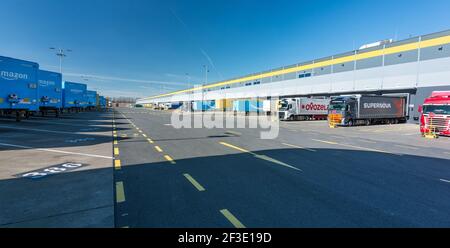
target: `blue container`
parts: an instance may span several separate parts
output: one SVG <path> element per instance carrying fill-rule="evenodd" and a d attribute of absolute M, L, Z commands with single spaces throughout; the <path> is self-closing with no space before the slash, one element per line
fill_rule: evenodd
<path fill-rule="evenodd" d="M 255 112 L 262 111 L 262 103 L 261 101 L 253 100 L 235 100 L 233 103 L 233 111 L 242 112 Z"/>
<path fill-rule="evenodd" d="M 213 100 L 208 100 L 204 101 L 194 101 L 193 104 L 193 110 L 196 111 L 204 111 L 211 110 L 215 108 L 215 101 Z"/>
<path fill-rule="evenodd" d="M 99 107 L 103 109 L 106 108 L 106 98 L 104 96 L 100 96 L 99 99 Z"/>
<path fill-rule="evenodd" d="M 79 83 L 69 82 L 64 82 L 63 99 L 63 108 L 68 108 L 83 107 L 84 103 L 86 100 L 86 94 L 87 86 L 88 85 Z"/>
<path fill-rule="evenodd" d="M 39 107 L 42 109 L 46 109 L 50 108 L 54 109 L 58 109 L 62 108 L 62 75 L 59 73 L 41 70 L 38 70 L 38 95 Z"/>
<path fill-rule="evenodd" d="M 86 92 L 87 102 L 87 106 L 90 107 L 94 107 L 96 106 L 96 102 L 97 92 L 95 91 L 91 91 L 87 90 Z"/>
<path fill-rule="evenodd" d="M 33 111 L 37 111 L 39 107 L 38 102 L 38 72 L 39 66 L 37 63 L 0 56 L 0 109 L 9 109 Z"/>

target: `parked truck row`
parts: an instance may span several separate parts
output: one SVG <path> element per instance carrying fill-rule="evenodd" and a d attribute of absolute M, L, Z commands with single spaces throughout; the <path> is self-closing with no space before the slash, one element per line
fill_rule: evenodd
<path fill-rule="evenodd" d="M 98 95 L 96 91 L 89 91 L 86 84 L 71 82 L 63 82 L 61 73 L 41 70 L 38 63 L 12 58 L 0 56 L 0 115 L 14 115 L 17 121 L 24 117 L 28 117 L 34 114 L 38 114 L 45 115 L 52 112 L 56 117 L 63 112 L 80 111 L 106 108 L 106 98 Z"/>

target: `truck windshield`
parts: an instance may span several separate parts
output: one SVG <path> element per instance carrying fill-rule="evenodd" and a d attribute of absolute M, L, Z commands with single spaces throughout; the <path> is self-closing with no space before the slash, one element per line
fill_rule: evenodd
<path fill-rule="evenodd" d="M 329 106 L 329 110 L 340 110 L 344 111 L 346 106 L 346 105 L 342 103 L 336 104 L 331 103 Z"/>
<path fill-rule="evenodd" d="M 282 102 L 281 101 L 280 110 L 287 110 L 288 108 L 288 103 L 286 102 Z"/>
<path fill-rule="evenodd" d="M 427 114 L 431 112 L 436 113 L 434 114 L 438 114 L 449 115 L 450 113 L 450 105 L 424 105 L 423 108 L 423 113 Z"/>

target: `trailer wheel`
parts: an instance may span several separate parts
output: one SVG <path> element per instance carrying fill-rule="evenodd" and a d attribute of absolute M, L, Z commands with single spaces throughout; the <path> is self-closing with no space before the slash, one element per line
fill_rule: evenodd
<path fill-rule="evenodd" d="M 368 126 L 372 123 L 371 122 L 370 120 L 366 120 L 365 122 L 366 126 Z"/>
<path fill-rule="evenodd" d="M 353 120 L 349 120 L 347 123 L 348 126 L 354 126 L 354 124 Z"/>
<path fill-rule="evenodd" d="M 20 111 L 16 111 L 15 114 L 16 112 L 16 122 L 20 122 L 21 120 L 21 115 Z"/>

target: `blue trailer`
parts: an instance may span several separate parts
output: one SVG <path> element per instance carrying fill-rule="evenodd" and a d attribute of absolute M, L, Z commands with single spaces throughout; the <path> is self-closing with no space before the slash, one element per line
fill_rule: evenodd
<path fill-rule="evenodd" d="M 238 112 L 243 112 L 247 113 L 254 112 L 263 112 L 262 108 L 263 104 L 261 101 L 255 100 L 250 100 L 246 99 L 248 100 L 235 100 L 233 103 L 233 111 Z"/>
<path fill-rule="evenodd" d="M 77 83 L 73 82 L 66 82 L 68 81 L 64 82 L 63 99 L 63 108 L 68 111 L 70 112 L 74 111 L 79 112 L 83 107 L 83 105 L 85 101 L 85 97 L 87 88 L 86 84 Z"/>
<path fill-rule="evenodd" d="M 54 112 L 58 118 L 60 111 L 62 107 L 62 75 L 59 73 L 49 71 L 39 70 L 38 73 L 38 94 L 39 108 L 43 117 L 48 111 Z"/>
<path fill-rule="evenodd" d="M 37 97 L 38 99 L 38 90 L 37 81 L 39 65 L 37 63 L 0 56 L 0 114 L 3 115 L 15 114 L 18 122 L 23 115 L 28 117 L 31 112 L 37 111 L 39 107 Z"/>
<path fill-rule="evenodd" d="M 213 100 L 207 100 L 203 101 L 194 101 L 192 106 L 194 111 L 205 111 L 215 109 L 215 101 Z"/>
<path fill-rule="evenodd" d="M 99 108 L 101 109 L 105 109 L 107 104 L 106 98 L 104 96 L 100 96 L 99 99 Z"/>
<path fill-rule="evenodd" d="M 86 91 L 87 103 L 87 108 L 90 110 L 94 109 L 96 106 L 96 105 L 97 99 L 96 101 L 97 96 L 97 92 L 96 91 L 92 91 L 88 90 Z"/>

